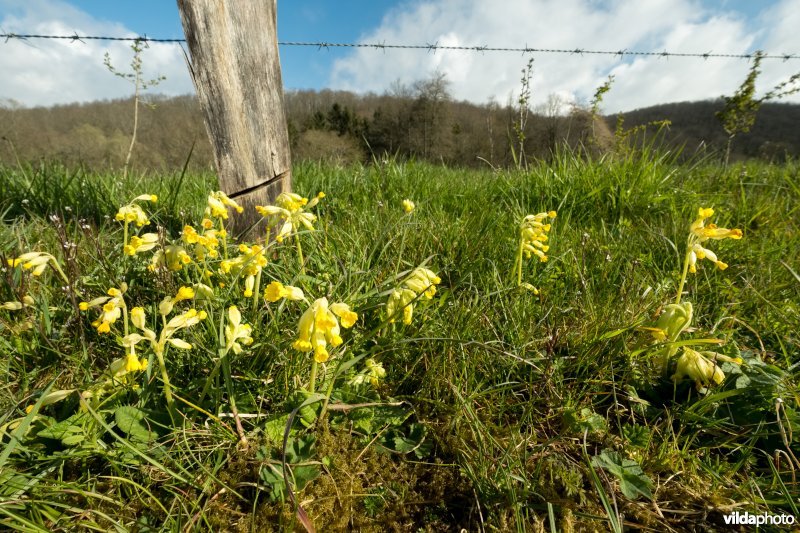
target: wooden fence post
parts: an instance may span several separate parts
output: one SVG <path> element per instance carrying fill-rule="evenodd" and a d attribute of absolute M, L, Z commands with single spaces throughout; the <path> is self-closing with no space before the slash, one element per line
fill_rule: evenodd
<path fill-rule="evenodd" d="M 260 218 L 252 206 L 270 204 L 279 193 L 291 190 L 291 161 L 277 39 L 276 0 L 177 0 L 191 59 L 190 70 L 213 148 L 220 189 L 241 204 L 245 210 L 241 215 L 231 215 L 233 231 L 241 234 Z"/>

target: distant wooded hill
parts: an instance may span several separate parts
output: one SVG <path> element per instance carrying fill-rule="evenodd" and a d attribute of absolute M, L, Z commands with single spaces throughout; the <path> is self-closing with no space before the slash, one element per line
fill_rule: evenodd
<path fill-rule="evenodd" d="M 479 105 L 453 100 L 442 76 L 407 86 L 397 86 L 384 95 L 361 95 L 337 91 L 289 91 L 285 99 L 294 159 L 333 159 L 345 163 L 389 154 L 441 162 L 456 166 L 492 165 L 498 167 L 512 166 L 520 151 L 520 140 L 513 127 L 520 119 L 519 108 L 494 103 Z M 122 167 L 132 131 L 133 102 L 132 98 L 43 108 L 23 108 L 0 100 L 0 162 L 14 165 L 21 161 L 58 160 L 68 165 L 81 164 L 94 169 Z M 140 111 L 140 127 L 132 162 L 137 169 L 168 170 L 181 168 L 193 147 L 191 166 L 198 169 L 212 166 L 212 153 L 197 100 L 191 96 L 172 97 L 150 96 Z M 595 151 L 614 150 L 617 117 L 593 118 L 586 110 L 576 109 L 567 115 L 559 114 L 563 106 L 554 98 L 545 105 L 531 110 L 524 125 L 523 151 L 527 158 L 548 158 L 557 145 L 582 146 Z M 716 154 L 724 150 L 726 136 L 714 114 L 722 105 L 721 100 L 660 105 L 623 114 L 625 129 L 668 118 L 672 125 L 662 133 L 669 148 L 684 146 L 685 157 L 700 152 Z M 800 105 L 767 104 L 762 107 L 752 132 L 735 138 L 732 157 L 779 160 L 800 155 Z M 648 128 L 644 137 L 652 138 L 655 128 Z"/>
<path fill-rule="evenodd" d="M 711 101 L 685 102 L 658 105 L 623 113 L 624 127 L 628 128 L 668 118 L 672 123 L 664 134 L 666 141 L 670 147 L 683 147 L 685 157 L 699 151 L 722 151 L 727 141 L 727 136 L 714 114 L 723 108 L 722 100 Z M 736 136 L 732 144 L 732 158 L 759 158 L 777 162 L 800 155 L 800 105 L 783 103 L 765 103 L 759 110 L 755 124 L 749 133 Z M 617 121 L 617 115 L 606 117 L 610 127 L 615 128 Z"/>

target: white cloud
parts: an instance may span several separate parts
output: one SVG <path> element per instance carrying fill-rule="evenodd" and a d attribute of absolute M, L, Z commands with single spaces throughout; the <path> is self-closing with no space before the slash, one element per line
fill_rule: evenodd
<path fill-rule="evenodd" d="M 7 42 L 0 42 L 0 72 L 4 73 L 3 82 L 0 86 L 0 101 L 11 98 L 28 106 L 87 101 L 130 96 L 133 92 L 132 84 L 111 74 L 103 65 L 104 53 L 109 52 L 113 65 L 120 71 L 129 73 L 132 54 L 129 42 L 50 40 L 33 39 L 26 41 L 11 39 Z M 136 37 L 134 33 L 117 23 L 98 20 L 65 2 L 58 0 L 0 0 L 0 8 L 7 13 L 0 21 L 0 30 L 9 33 L 27 33 L 65 35 L 79 34 Z M 150 91 L 171 95 L 190 93 L 193 89 L 182 53 L 176 44 L 151 43 L 142 53 L 145 78 L 150 79 L 163 75 L 168 78 Z"/>
<path fill-rule="evenodd" d="M 798 0 L 785 0 L 758 19 L 761 24 L 775 24 L 775 28 L 754 29 L 739 15 L 708 11 L 699 0 L 650 0 L 646 2 L 582 0 L 507 0 L 501 3 L 482 0 L 432 0 L 407 2 L 386 15 L 378 28 L 362 37 L 362 42 L 393 44 L 425 44 L 546 48 L 688 52 L 745 53 L 760 48 L 798 53 L 795 36 L 800 23 Z M 615 84 L 604 100 L 603 109 L 609 112 L 632 109 L 663 102 L 714 98 L 735 90 L 747 74 L 748 63 L 744 60 L 610 56 L 586 54 L 576 55 L 536 53 L 532 83 L 533 105 L 542 104 L 549 94 L 557 93 L 564 99 L 586 103 L 609 74 L 615 74 Z M 520 88 L 520 71 L 528 60 L 520 54 L 501 52 L 480 52 L 358 49 L 332 66 L 330 86 L 342 89 L 381 92 L 397 79 L 407 83 L 426 78 L 437 70 L 447 74 L 454 97 L 481 103 L 493 98 L 503 103 Z M 777 61 L 764 65 L 765 80 L 777 77 Z M 800 60 L 785 63 L 782 73 L 800 70 Z"/>

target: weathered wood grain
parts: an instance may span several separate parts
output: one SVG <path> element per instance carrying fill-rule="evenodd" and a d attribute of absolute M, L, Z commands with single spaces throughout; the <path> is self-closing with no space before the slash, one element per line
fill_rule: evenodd
<path fill-rule="evenodd" d="M 241 233 L 260 218 L 251 206 L 270 204 L 278 194 L 291 189 L 291 158 L 283 98 L 283 88 L 277 40 L 276 0 L 241 1 L 225 0 L 177 0 L 190 54 L 190 68 L 213 148 L 221 190 L 244 205 L 245 211 L 240 215 L 232 215 L 234 232 Z"/>

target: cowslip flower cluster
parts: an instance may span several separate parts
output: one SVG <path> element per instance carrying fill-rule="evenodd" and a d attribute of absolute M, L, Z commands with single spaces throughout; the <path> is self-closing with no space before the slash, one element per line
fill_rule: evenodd
<path fill-rule="evenodd" d="M 206 217 L 216 218 L 220 220 L 228 220 L 228 207 L 232 207 L 239 213 L 243 213 L 243 208 L 236 202 L 230 198 L 229 198 L 223 191 L 217 191 L 210 193 L 207 199 L 207 206 L 205 212 Z"/>
<path fill-rule="evenodd" d="M 285 237 L 298 231 L 301 226 L 310 231 L 314 230 L 313 224 L 316 219 L 315 215 L 304 210 L 314 207 L 326 195 L 322 192 L 318 193 L 317 196 L 310 200 L 295 193 L 285 192 L 279 195 L 275 201 L 276 205 L 260 206 L 254 207 L 263 217 L 271 217 L 275 216 L 283 220 L 283 223 L 278 231 L 276 238 L 276 242 L 282 242 Z"/>
<path fill-rule="evenodd" d="M 119 289 L 114 287 L 108 289 L 107 296 L 99 297 L 87 302 L 81 302 L 79 305 L 80 310 L 85 311 L 92 308 L 101 307 L 102 312 L 100 316 L 90 324 L 97 329 L 97 333 L 109 333 L 111 327 L 122 315 L 127 308 L 123 296 L 127 288 L 127 284 L 122 283 Z"/>
<path fill-rule="evenodd" d="M 519 226 L 519 242 L 515 265 L 515 269 L 517 276 L 517 285 L 531 290 L 537 295 L 539 290 L 528 283 L 523 284 L 522 279 L 523 255 L 527 258 L 531 258 L 533 254 L 538 257 L 541 262 L 545 262 L 549 259 L 546 254 L 549 250 L 549 245 L 545 244 L 548 240 L 548 234 L 551 228 L 551 224 L 547 222 L 547 219 L 554 219 L 557 215 L 556 211 L 552 211 L 545 212 L 541 212 L 537 214 L 525 216 Z"/>
<path fill-rule="evenodd" d="M 372 358 L 367 358 L 364 362 L 365 368 L 353 377 L 348 383 L 353 386 L 359 386 L 369 382 L 374 387 L 378 386 L 381 379 L 383 379 L 386 375 L 386 371 L 381 363 L 377 362 Z"/>
<path fill-rule="evenodd" d="M 429 269 L 422 267 L 418 267 L 412 272 L 411 276 L 404 281 L 401 287 L 393 290 L 388 299 L 386 306 L 386 310 L 389 323 L 394 323 L 402 312 L 403 323 L 407 325 L 411 324 L 413 315 L 413 307 L 414 303 L 418 298 L 423 297 L 428 300 L 432 299 L 436 292 L 436 285 L 441 282 L 441 278 Z"/>
<path fill-rule="evenodd" d="M 147 270 L 154 271 L 164 268 L 170 271 L 180 271 L 186 265 L 192 263 L 192 259 L 183 246 L 175 245 L 167 245 L 155 253 L 152 258 Z"/>
<path fill-rule="evenodd" d="M 245 244 L 239 244 L 240 255 L 234 259 L 221 261 L 220 266 L 220 271 L 224 274 L 231 274 L 244 276 L 245 284 L 244 296 L 247 298 L 254 296 L 254 289 L 256 281 L 256 276 L 260 275 L 262 268 L 266 266 L 268 262 L 265 253 L 265 249 L 259 245 L 248 246 Z"/>
<path fill-rule="evenodd" d="M 206 311 L 198 311 L 193 308 L 186 311 L 180 315 L 174 317 L 167 322 L 162 329 L 160 335 L 156 335 L 155 331 L 147 327 L 147 320 L 144 308 L 135 306 L 130 313 L 131 322 L 142 334 L 132 333 L 124 337 L 122 341 L 124 346 L 129 349 L 131 354 L 135 354 L 135 347 L 142 341 L 148 342 L 156 355 L 162 356 L 168 344 L 181 349 L 192 349 L 192 344 L 174 336 L 178 331 L 195 325 L 206 318 Z"/>
<path fill-rule="evenodd" d="M 136 197 L 128 204 L 121 207 L 115 215 L 115 220 L 123 222 L 123 253 L 128 256 L 133 256 L 138 253 L 150 250 L 155 247 L 158 240 L 157 234 L 153 233 L 147 233 L 140 236 L 131 236 L 129 240 L 129 226 L 132 224 L 140 228 L 150 223 L 149 218 L 142 208 L 135 202 L 157 202 L 157 195 L 144 194 Z"/>
<path fill-rule="evenodd" d="M 10 301 L 0 304 L 0 309 L 11 311 L 17 311 L 27 307 L 33 306 L 35 303 L 34 299 L 30 295 L 26 295 L 22 297 L 21 301 Z"/>
<path fill-rule="evenodd" d="M 341 345 L 343 341 L 340 335 L 340 325 L 337 317 L 341 318 L 341 327 L 349 328 L 354 325 L 358 317 L 357 313 L 353 312 L 346 303 L 334 303 L 329 305 L 327 298 L 322 297 L 314 301 L 301 317 L 298 326 L 298 336 L 293 345 L 296 350 L 307 352 L 314 351 L 314 359 L 316 363 L 324 363 L 329 359 L 330 355 L 327 349 L 329 343 L 333 348 Z"/>
<path fill-rule="evenodd" d="M 705 351 L 699 352 L 685 345 L 682 349 L 682 355 L 677 359 L 676 371 L 671 378 L 675 381 L 679 381 L 686 376 L 695 381 L 696 388 L 699 390 L 710 385 L 712 383 L 719 384 L 723 382 L 725 375 L 717 361 L 728 362 L 738 364 L 742 364 L 742 359 L 738 357 L 733 358 L 711 351 Z"/>
<path fill-rule="evenodd" d="M 288 285 L 284 285 L 277 281 L 272 281 L 266 288 L 264 292 L 264 298 L 269 302 L 275 302 L 283 298 L 294 301 L 299 301 L 305 298 L 303 291 L 300 288 Z"/>
<path fill-rule="evenodd" d="M 408 199 L 404 199 L 401 204 L 403 209 L 405 213 L 410 213 L 414 210 L 416 206 L 415 206 L 414 202 Z"/>
<path fill-rule="evenodd" d="M 213 223 L 210 219 L 204 218 L 201 224 L 204 230 L 202 234 L 198 232 L 195 228 L 189 225 L 184 226 L 182 233 L 182 240 L 187 246 L 191 246 L 194 254 L 195 260 L 201 262 L 208 258 L 213 259 L 219 257 L 218 248 L 220 244 L 220 238 L 224 238 L 227 234 L 224 229 L 213 229 Z"/>
<path fill-rule="evenodd" d="M 23 270 L 29 270 L 33 276 L 40 277 L 43 273 L 49 264 L 69 283 L 68 279 L 54 256 L 48 253 L 35 251 L 25 253 L 16 258 L 7 260 L 8 266 L 14 268 L 21 266 Z"/>
<path fill-rule="evenodd" d="M 520 225 L 520 246 L 526 258 L 531 258 L 532 254 L 537 256 L 542 263 L 548 260 L 546 253 L 549 249 L 548 245 L 544 244 L 548 239 L 547 233 L 551 230 L 551 223 L 544 223 L 548 218 L 553 219 L 557 215 L 555 211 L 550 211 L 526 216 Z"/>
<path fill-rule="evenodd" d="M 140 236 L 132 235 L 127 244 L 124 245 L 123 249 L 124 255 L 133 256 L 139 253 L 151 250 L 158 244 L 158 235 L 155 233 L 146 233 Z"/>
<path fill-rule="evenodd" d="M 149 224 L 149 219 L 144 211 L 136 202 L 146 201 L 156 203 L 157 201 L 157 195 L 144 194 L 136 197 L 128 204 L 120 208 L 114 217 L 118 221 L 122 221 L 126 226 L 132 223 L 139 227 Z"/>
<path fill-rule="evenodd" d="M 713 208 L 704 208 L 700 207 L 698 211 L 698 218 L 691 223 L 690 228 L 690 234 L 688 239 L 687 252 L 687 261 L 689 272 L 696 273 L 696 264 L 698 259 L 707 259 L 714 263 L 721 270 L 727 269 L 728 265 L 717 258 L 716 254 L 712 251 L 704 247 L 703 243 L 710 239 L 716 240 L 720 240 L 728 238 L 735 239 L 742 239 L 742 231 L 739 229 L 718 228 L 714 223 L 706 223 L 706 220 L 714 214 Z"/>
<path fill-rule="evenodd" d="M 166 297 L 159 303 L 159 313 L 163 316 L 169 315 L 172 312 L 174 305 L 182 301 L 194 299 L 195 297 L 195 291 L 193 287 L 181 286 L 174 297 Z"/>

